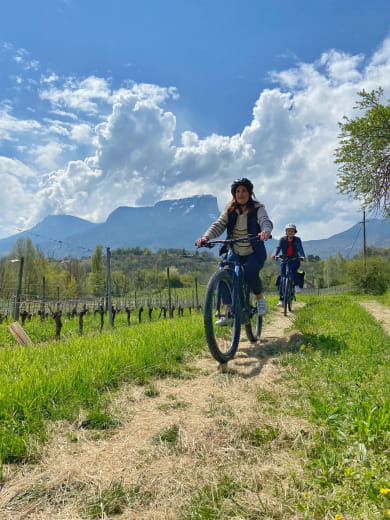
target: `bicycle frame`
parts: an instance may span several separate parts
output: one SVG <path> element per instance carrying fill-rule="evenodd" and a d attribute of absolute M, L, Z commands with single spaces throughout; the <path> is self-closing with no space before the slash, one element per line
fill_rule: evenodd
<path fill-rule="evenodd" d="M 296 259 L 295 257 L 291 258 L 284 255 L 282 255 L 276 258 L 281 261 L 286 267 L 285 275 L 281 275 L 279 284 L 280 283 L 284 289 L 283 292 L 283 300 L 284 314 L 287 315 L 287 308 L 291 313 L 292 307 L 292 302 L 295 298 L 295 293 L 293 273 L 290 268 L 290 263 Z"/>
<path fill-rule="evenodd" d="M 209 280 L 206 295 L 204 318 L 206 337 L 210 351 L 217 361 L 223 364 L 234 357 L 239 344 L 241 324 L 245 325 L 246 335 L 251 342 L 256 342 L 261 333 L 262 323 L 262 317 L 257 314 L 257 308 L 250 303 L 250 290 L 244 279 L 244 265 L 238 260 L 229 258 L 234 243 L 251 240 L 259 238 L 255 235 L 240 239 L 214 240 L 203 245 L 207 247 L 213 247 L 218 244 L 222 244 L 228 247 L 223 259 L 219 264 L 219 268 Z M 252 329 L 251 319 L 256 314 L 256 324 L 254 333 Z M 223 324 L 215 323 L 215 317 L 226 318 Z M 226 310 L 221 312 L 222 307 Z"/>
<path fill-rule="evenodd" d="M 233 314 L 240 311 L 241 317 L 241 324 L 245 324 L 246 321 L 252 317 L 256 310 L 249 306 L 249 298 L 250 290 L 244 279 L 244 269 L 242 264 L 237 260 L 228 260 L 229 255 L 233 250 L 234 243 L 257 239 L 257 236 L 248 236 L 247 238 L 239 239 L 230 239 L 218 241 L 217 240 L 208 242 L 208 247 L 212 247 L 217 244 L 223 244 L 228 247 L 228 251 L 224 254 L 224 258 L 219 264 L 219 270 L 227 270 L 232 273 L 233 291 L 231 306 Z"/>

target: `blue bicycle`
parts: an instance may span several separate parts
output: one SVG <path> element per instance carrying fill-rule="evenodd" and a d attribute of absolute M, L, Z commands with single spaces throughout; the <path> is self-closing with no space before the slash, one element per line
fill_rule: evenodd
<path fill-rule="evenodd" d="M 206 243 L 201 247 L 213 247 L 218 244 L 226 246 L 227 251 L 219 265 L 219 269 L 211 277 L 207 285 L 204 310 L 204 323 L 205 333 L 209 349 L 214 358 L 221 364 L 226 363 L 234 357 L 238 348 L 241 330 L 241 325 L 244 325 L 247 337 L 250 342 L 255 342 L 260 338 L 262 329 L 262 316 L 257 314 L 256 300 L 244 279 L 244 267 L 237 261 L 228 260 L 229 253 L 235 243 L 244 241 L 259 240 L 256 235 L 250 236 L 240 239 L 213 240 Z"/>
<path fill-rule="evenodd" d="M 295 287 L 294 272 L 290 268 L 291 262 L 296 260 L 296 258 L 292 258 L 284 255 L 281 255 L 275 258 L 285 264 L 286 264 L 285 275 L 280 277 L 279 284 L 281 284 L 282 289 L 279 294 L 282 296 L 284 315 L 287 316 L 287 310 L 292 313 L 292 305 L 294 300 L 296 300 L 295 293 Z"/>

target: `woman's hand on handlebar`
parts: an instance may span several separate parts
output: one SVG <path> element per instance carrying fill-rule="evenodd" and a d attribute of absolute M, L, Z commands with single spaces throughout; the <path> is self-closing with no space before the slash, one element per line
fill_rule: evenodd
<path fill-rule="evenodd" d="M 262 231 L 257 235 L 259 239 L 259 240 L 263 241 L 267 241 L 271 236 L 271 232 L 267 231 Z"/>
<path fill-rule="evenodd" d="M 202 238 L 197 239 L 195 243 L 195 245 L 198 249 L 199 248 L 203 246 L 208 242 L 208 238 L 204 237 L 200 237 Z"/>

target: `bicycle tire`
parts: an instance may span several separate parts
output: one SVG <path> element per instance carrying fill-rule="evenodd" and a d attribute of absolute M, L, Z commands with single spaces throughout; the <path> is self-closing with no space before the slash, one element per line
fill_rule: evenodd
<path fill-rule="evenodd" d="M 250 318 L 248 320 L 245 324 L 246 335 L 249 341 L 253 343 L 257 342 L 261 335 L 262 330 L 263 318 L 262 316 L 257 314 L 256 302 L 249 296 L 247 304 L 251 312 Z"/>
<path fill-rule="evenodd" d="M 214 323 L 223 313 L 224 304 L 222 300 L 222 293 L 224 292 L 233 300 L 233 286 L 231 276 L 227 271 L 221 270 L 213 274 L 208 283 L 206 291 L 204 314 L 204 325 L 206 338 L 209 349 L 213 357 L 220 363 L 225 363 L 232 359 L 236 353 L 238 347 L 240 336 L 240 328 L 241 324 L 239 311 L 235 313 L 231 318 L 231 324 L 224 326 L 219 326 Z"/>
<path fill-rule="evenodd" d="M 288 308 L 289 312 L 292 312 L 292 304 L 294 297 L 294 286 L 293 288 L 291 281 L 290 284 L 289 297 L 288 304 Z"/>
<path fill-rule="evenodd" d="M 286 317 L 288 308 L 289 302 L 289 281 L 287 276 L 285 276 L 283 282 L 283 306 L 284 314 Z"/>

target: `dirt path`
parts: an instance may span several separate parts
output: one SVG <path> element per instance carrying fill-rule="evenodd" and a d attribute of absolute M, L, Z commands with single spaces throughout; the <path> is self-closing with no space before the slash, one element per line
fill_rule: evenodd
<path fill-rule="evenodd" d="M 0 519 L 5 520 L 79 520 L 91 517 L 91 507 L 107 500 L 112 506 L 123 488 L 127 490 L 123 513 L 106 515 L 98 510 L 96 518 L 110 518 L 138 520 L 176 520 L 179 513 L 208 499 L 207 488 L 216 489 L 226 475 L 242 491 L 235 499 L 235 508 L 243 507 L 252 514 L 243 518 L 277 518 L 267 514 L 267 508 L 275 514 L 280 508 L 280 518 L 294 519 L 282 510 L 282 502 L 275 494 L 276 487 L 287 502 L 289 498 L 291 473 L 298 479 L 301 472 L 299 461 L 293 458 L 291 446 L 310 435 L 311 426 L 288 414 L 294 399 L 284 377 L 284 368 L 278 364 L 276 356 L 284 350 L 299 349 L 301 338 L 296 332 L 286 332 L 292 325 L 292 318 L 283 316 L 279 310 L 268 315 L 261 342 L 253 346 L 243 341 L 235 360 L 229 363 L 229 373 L 220 374 L 216 362 L 207 354 L 193 362 L 185 379 L 160 379 L 150 388 L 127 384 L 112 396 L 111 413 L 121 421 L 120 426 L 109 432 L 89 431 L 68 423 L 56 424 L 40 464 L 19 468 L 14 474 L 11 468 L 6 469 L 6 480 L 0 495 Z M 163 441 L 162 437 L 170 432 L 176 442 Z M 205 496 L 198 496 L 203 488 Z"/>
<path fill-rule="evenodd" d="M 390 334 L 390 309 L 384 305 L 381 304 L 373 300 L 369 300 L 365 301 L 361 301 L 360 303 L 364 308 L 370 312 L 381 325 L 388 334 Z"/>

